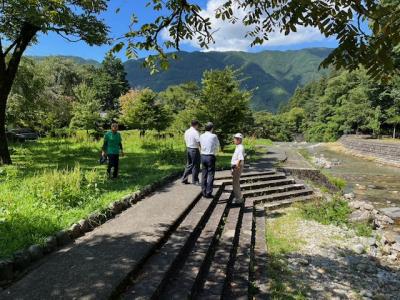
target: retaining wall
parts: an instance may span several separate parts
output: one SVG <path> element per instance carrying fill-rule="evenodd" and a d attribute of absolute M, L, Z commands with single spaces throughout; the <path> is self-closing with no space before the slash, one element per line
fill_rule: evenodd
<path fill-rule="evenodd" d="M 400 167 L 400 143 L 393 142 L 393 143 L 368 138 L 364 136 L 344 135 L 338 140 L 342 145 L 353 154 L 366 157 L 375 159 L 383 163 L 395 166 Z"/>

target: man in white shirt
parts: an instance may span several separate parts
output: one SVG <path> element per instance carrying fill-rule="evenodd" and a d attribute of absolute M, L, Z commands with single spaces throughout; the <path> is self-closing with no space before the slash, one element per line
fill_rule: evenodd
<path fill-rule="evenodd" d="M 205 128 L 206 132 L 200 136 L 201 153 L 202 171 L 202 192 L 204 197 L 209 198 L 213 198 L 212 193 L 215 173 L 216 155 L 219 149 L 220 145 L 217 135 L 213 134 L 214 126 L 212 122 L 207 123 Z"/>
<path fill-rule="evenodd" d="M 189 175 L 192 174 L 192 184 L 199 185 L 200 155 L 199 147 L 200 147 L 199 140 L 200 142 L 200 136 L 198 130 L 199 126 L 199 122 L 196 120 L 192 120 L 190 128 L 186 130 L 184 136 L 185 142 L 187 149 L 187 163 L 182 179 L 182 183 L 187 184 L 189 183 L 188 180 Z"/>
<path fill-rule="evenodd" d="M 245 153 L 244 147 L 242 143 L 243 141 L 243 136 L 241 133 L 237 133 L 234 137 L 234 143 L 236 146 L 235 151 L 232 157 L 231 164 L 232 175 L 233 193 L 234 195 L 233 204 L 241 204 L 244 202 L 241 191 L 240 182 L 240 178 L 243 170 Z"/>

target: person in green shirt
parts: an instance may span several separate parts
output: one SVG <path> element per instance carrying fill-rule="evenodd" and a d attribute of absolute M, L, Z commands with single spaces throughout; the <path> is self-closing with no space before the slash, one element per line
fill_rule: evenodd
<path fill-rule="evenodd" d="M 111 130 L 106 133 L 104 137 L 104 141 L 102 149 L 102 155 L 108 157 L 108 166 L 107 170 L 108 176 L 114 179 L 118 177 L 119 165 L 119 160 L 120 150 L 123 157 L 124 155 L 121 135 L 118 131 L 118 124 L 114 122 L 111 126 Z M 111 169 L 113 169 L 113 172 L 111 176 Z"/>

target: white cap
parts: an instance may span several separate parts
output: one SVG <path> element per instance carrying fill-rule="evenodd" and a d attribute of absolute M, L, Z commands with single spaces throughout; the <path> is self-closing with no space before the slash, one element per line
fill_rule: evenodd
<path fill-rule="evenodd" d="M 243 135 L 240 133 L 238 133 L 234 135 L 234 139 L 235 138 L 243 139 Z"/>

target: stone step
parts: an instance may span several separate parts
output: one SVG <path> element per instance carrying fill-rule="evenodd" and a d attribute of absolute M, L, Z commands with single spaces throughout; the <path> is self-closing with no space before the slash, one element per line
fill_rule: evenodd
<path fill-rule="evenodd" d="M 265 209 L 273 210 L 289 206 L 293 204 L 293 203 L 309 201 L 316 199 L 316 196 L 311 194 L 309 195 L 294 197 L 289 199 L 276 201 L 267 203 L 264 204 Z"/>
<path fill-rule="evenodd" d="M 238 222 L 241 211 L 241 207 L 231 207 L 225 222 L 224 230 L 217 245 L 213 259 L 203 286 L 197 298 L 198 299 L 220 299 L 226 284 L 226 280 L 229 261 L 237 241 L 238 233 L 240 222 Z"/>
<path fill-rule="evenodd" d="M 272 187 L 256 189 L 244 191 L 243 194 L 244 197 L 254 197 L 273 194 L 287 192 L 292 191 L 305 189 L 305 186 L 302 184 L 291 184 L 287 185 L 277 186 Z"/>
<path fill-rule="evenodd" d="M 228 271 L 228 280 L 223 297 L 225 299 L 249 299 L 250 279 L 250 265 L 252 238 L 253 216 L 253 202 L 246 200 L 242 208 L 242 214 L 239 234 L 237 246 L 232 256 L 231 255 L 230 267 Z"/>
<path fill-rule="evenodd" d="M 241 184 L 241 191 L 258 189 L 276 186 L 280 186 L 285 185 L 294 184 L 295 182 L 294 178 L 290 177 L 288 177 L 284 179 L 273 180 L 264 182 L 258 182 L 243 184 Z M 232 186 L 228 186 L 225 190 L 232 190 Z"/>
<path fill-rule="evenodd" d="M 243 184 L 259 182 L 263 182 L 275 180 L 284 179 L 286 178 L 286 175 L 283 173 L 274 173 L 276 174 L 266 175 L 256 176 L 241 178 L 240 182 Z M 229 186 L 227 185 L 232 185 L 232 181 L 231 179 L 229 180 L 221 180 L 215 181 L 214 185 L 218 186 L 223 184 Z"/>
<path fill-rule="evenodd" d="M 271 175 L 276 173 L 276 170 L 270 169 L 272 170 L 267 170 L 263 172 L 246 172 L 242 173 L 241 177 L 244 178 L 249 177 L 260 176 L 267 175 Z M 231 175 L 227 175 L 225 176 L 218 176 L 214 179 L 217 180 L 222 180 L 231 179 Z"/>
<path fill-rule="evenodd" d="M 196 240 L 215 206 L 219 196 L 222 192 L 222 189 L 217 192 L 215 201 L 202 197 L 196 204 L 177 228 L 169 237 L 166 243 L 151 256 L 141 268 L 142 269 L 131 277 L 129 287 L 120 297 L 122 299 L 148 299 L 157 297 L 158 292 L 165 283 L 167 278 L 171 276 L 180 260 L 187 254 L 188 249 L 192 245 L 192 241 Z"/>
<path fill-rule="evenodd" d="M 264 299 L 268 299 L 268 291 L 267 286 L 268 278 L 267 269 L 266 267 L 268 263 L 266 240 L 266 216 L 265 209 L 263 205 L 259 204 L 254 207 L 253 225 L 253 229 L 251 255 L 251 263 L 252 269 L 250 275 L 250 281 L 254 284 L 256 289 L 252 289 L 252 292 L 250 296 L 251 299 L 261 300 Z"/>
<path fill-rule="evenodd" d="M 222 229 L 222 225 L 229 208 L 228 204 L 231 194 L 232 193 L 223 193 L 220 198 L 208 221 L 187 257 L 182 263 L 180 270 L 175 273 L 167 282 L 165 286 L 160 292 L 159 299 L 191 299 L 193 294 L 197 293 L 200 283 L 204 277 L 204 272 L 209 268 L 210 259 L 213 255 L 214 249 Z"/>
<path fill-rule="evenodd" d="M 256 204 L 260 202 L 269 202 L 283 200 L 291 198 L 305 196 L 311 195 L 315 192 L 313 190 L 309 188 L 305 188 L 305 189 L 286 192 L 269 195 L 264 195 L 256 197 L 249 197 L 248 199 Z"/>

